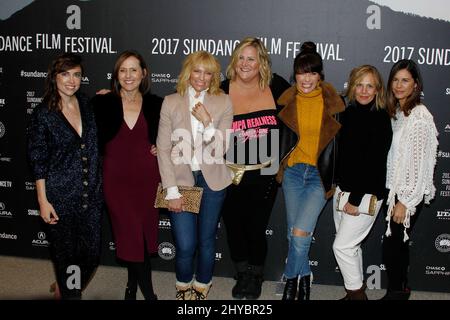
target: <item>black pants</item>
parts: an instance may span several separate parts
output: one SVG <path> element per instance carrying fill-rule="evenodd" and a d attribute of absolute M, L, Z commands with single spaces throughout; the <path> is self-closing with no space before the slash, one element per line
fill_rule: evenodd
<path fill-rule="evenodd" d="M 232 260 L 236 263 L 247 262 L 252 265 L 259 266 L 264 265 L 267 252 L 266 230 L 278 189 L 278 185 L 273 175 L 261 175 L 260 170 L 246 171 L 241 182 L 238 186 L 232 185 L 227 188 L 227 195 L 223 207 L 223 217 L 227 233 L 227 239 Z"/>
<path fill-rule="evenodd" d="M 391 219 L 390 225 L 391 229 L 391 235 L 388 237 L 384 236 L 382 248 L 382 258 L 386 268 L 388 280 L 388 289 L 390 290 L 403 291 L 407 286 L 408 279 L 407 278 L 410 261 L 409 256 L 409 246 L 410 240 L 403 242 L 404 234 L 404 228 L 403 224 L 397 224 Z M 410 227 L 407 231 L 409 237 L 423 206 L 423 201 L 416 207 L 416 211 L 414 215 L 410 217 Z"/>
<path fill-rule="evenodd" d="M 147 300 L 153 300 L 157 297 L 154 293 L 152 282 L 152 274 L 151 257 L 148 252 L 144 243 L 145 250 L 143 262 L 131 262 L 127 261 L 125 262 L 127 267 L 128 275 L 127 287 L 134 293 L 137 289 L 137 285 L 139 287 L 146 301 Z"/>

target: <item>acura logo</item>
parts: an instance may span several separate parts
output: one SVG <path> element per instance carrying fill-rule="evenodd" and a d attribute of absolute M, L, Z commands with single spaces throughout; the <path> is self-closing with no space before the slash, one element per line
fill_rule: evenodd
<path fill-rule="evenodd" d="M 41 232 L 43 231 L 39 232 L 38 233 L 38 239 L 43 240 L 47 237 L 46 236 L 45 232 Z"/>

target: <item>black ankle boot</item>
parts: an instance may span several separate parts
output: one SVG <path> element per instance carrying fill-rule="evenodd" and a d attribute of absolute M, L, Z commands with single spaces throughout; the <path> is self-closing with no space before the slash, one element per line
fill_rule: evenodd
<path fill-rule="evenodd" d="M 233 298 L 238 299 L 243 299 L 245 296 L 246 291 L 249 281 L 249 273 L 245 271 L 246 272 L 238 272 L 235 278 L 237 280 L 236 283 L 232 289 L 232 294 Z"/>
<path fill-rule="evenodd" d="M 410 295 L 411 293 L 411 289 L 407 287 L 406 287 L 402 290 L 397 290 L 387 289 L 386 295 L 382 297 L 381 300 L 409 300 Z"/>
<path fill-rule="evenodd" d="M 299 285 L 299 290 L 298 299 L 299 301 L 303 301 L 310 300 L 310 275 L 299 278 L 301 279 L 300 280 Z"/>
<path fill-rule="evenodd" d="M 135 287 L 127 285 L 125 292 L 124 300 L 136 300 L 137 288 L 137 286 Z"/>
<path fill-rule="evenodd" d="M 295 300 L 296 295 L 297 293 L 298 277 L 294 277 L 296 278 L 287 279 L 286 282 L 284 289 L 282 300 Z"/>
<path fill-rule="evenodd" d="M 249 278 L 248 284 L 246 289 L 245 296 L 248 300 L 255 300 L 259 298 L 261 294 L 262 289 L 263 277 L 263 266 L 259 266 L 249 265 L 247 273 Z"/>

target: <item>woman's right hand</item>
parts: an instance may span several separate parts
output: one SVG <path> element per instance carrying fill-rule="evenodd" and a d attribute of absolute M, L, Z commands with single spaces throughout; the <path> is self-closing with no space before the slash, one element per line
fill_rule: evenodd
<path fill-rule="evenodd" d="M 59 218 L 55 210 L 52 205 L 52 204 L 47 201 L 44 201 L 40 203 L 40 215 L 44 222 L 53 225 L 58 223 Z"/>
<path fill-rule="evenodd" d="M 168 210 L 174 212 L 179 212 L 183 211 L 183 199 L 181 198 L 177 199 L 174 199 L 168 200 Z"/>
<path fill-rule="evenodd" d="M 358 207 L 354 206 L 348 202 L 344 205 L 343 210 L 346 214 L 348 214 L 354 216 L 358 216 L 359 214 Z"/>

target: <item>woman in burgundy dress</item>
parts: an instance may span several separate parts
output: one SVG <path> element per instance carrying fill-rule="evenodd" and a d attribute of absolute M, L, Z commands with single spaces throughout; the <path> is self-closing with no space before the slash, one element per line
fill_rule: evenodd
<path fill-rule="evenodd" d="M 111 92 L 105 95 L 98 95 L 92 99 L 99 132 L 99 139 L 100 149 L 103 155 L 103 169 L 104 193 L 107 206 L 111 219 L 114 238 L 116 243 L 117 257 L 126 262 L 128 273 L 128 281 L 124 299 L 135 300 L 138 284 L 146 300 L 156 299 L 152 285 L 150 255 L 157 252 L 158 211 L 153 205 L 158 183 L 160 179 L 156 155 L 156 139 L 162 98 L 148 93 L 149 84 L 147 67 L 143 58 L 139 53 L 132 51 L 125 51 L 118 58 L 115 64 L 113 75 Z"/>

